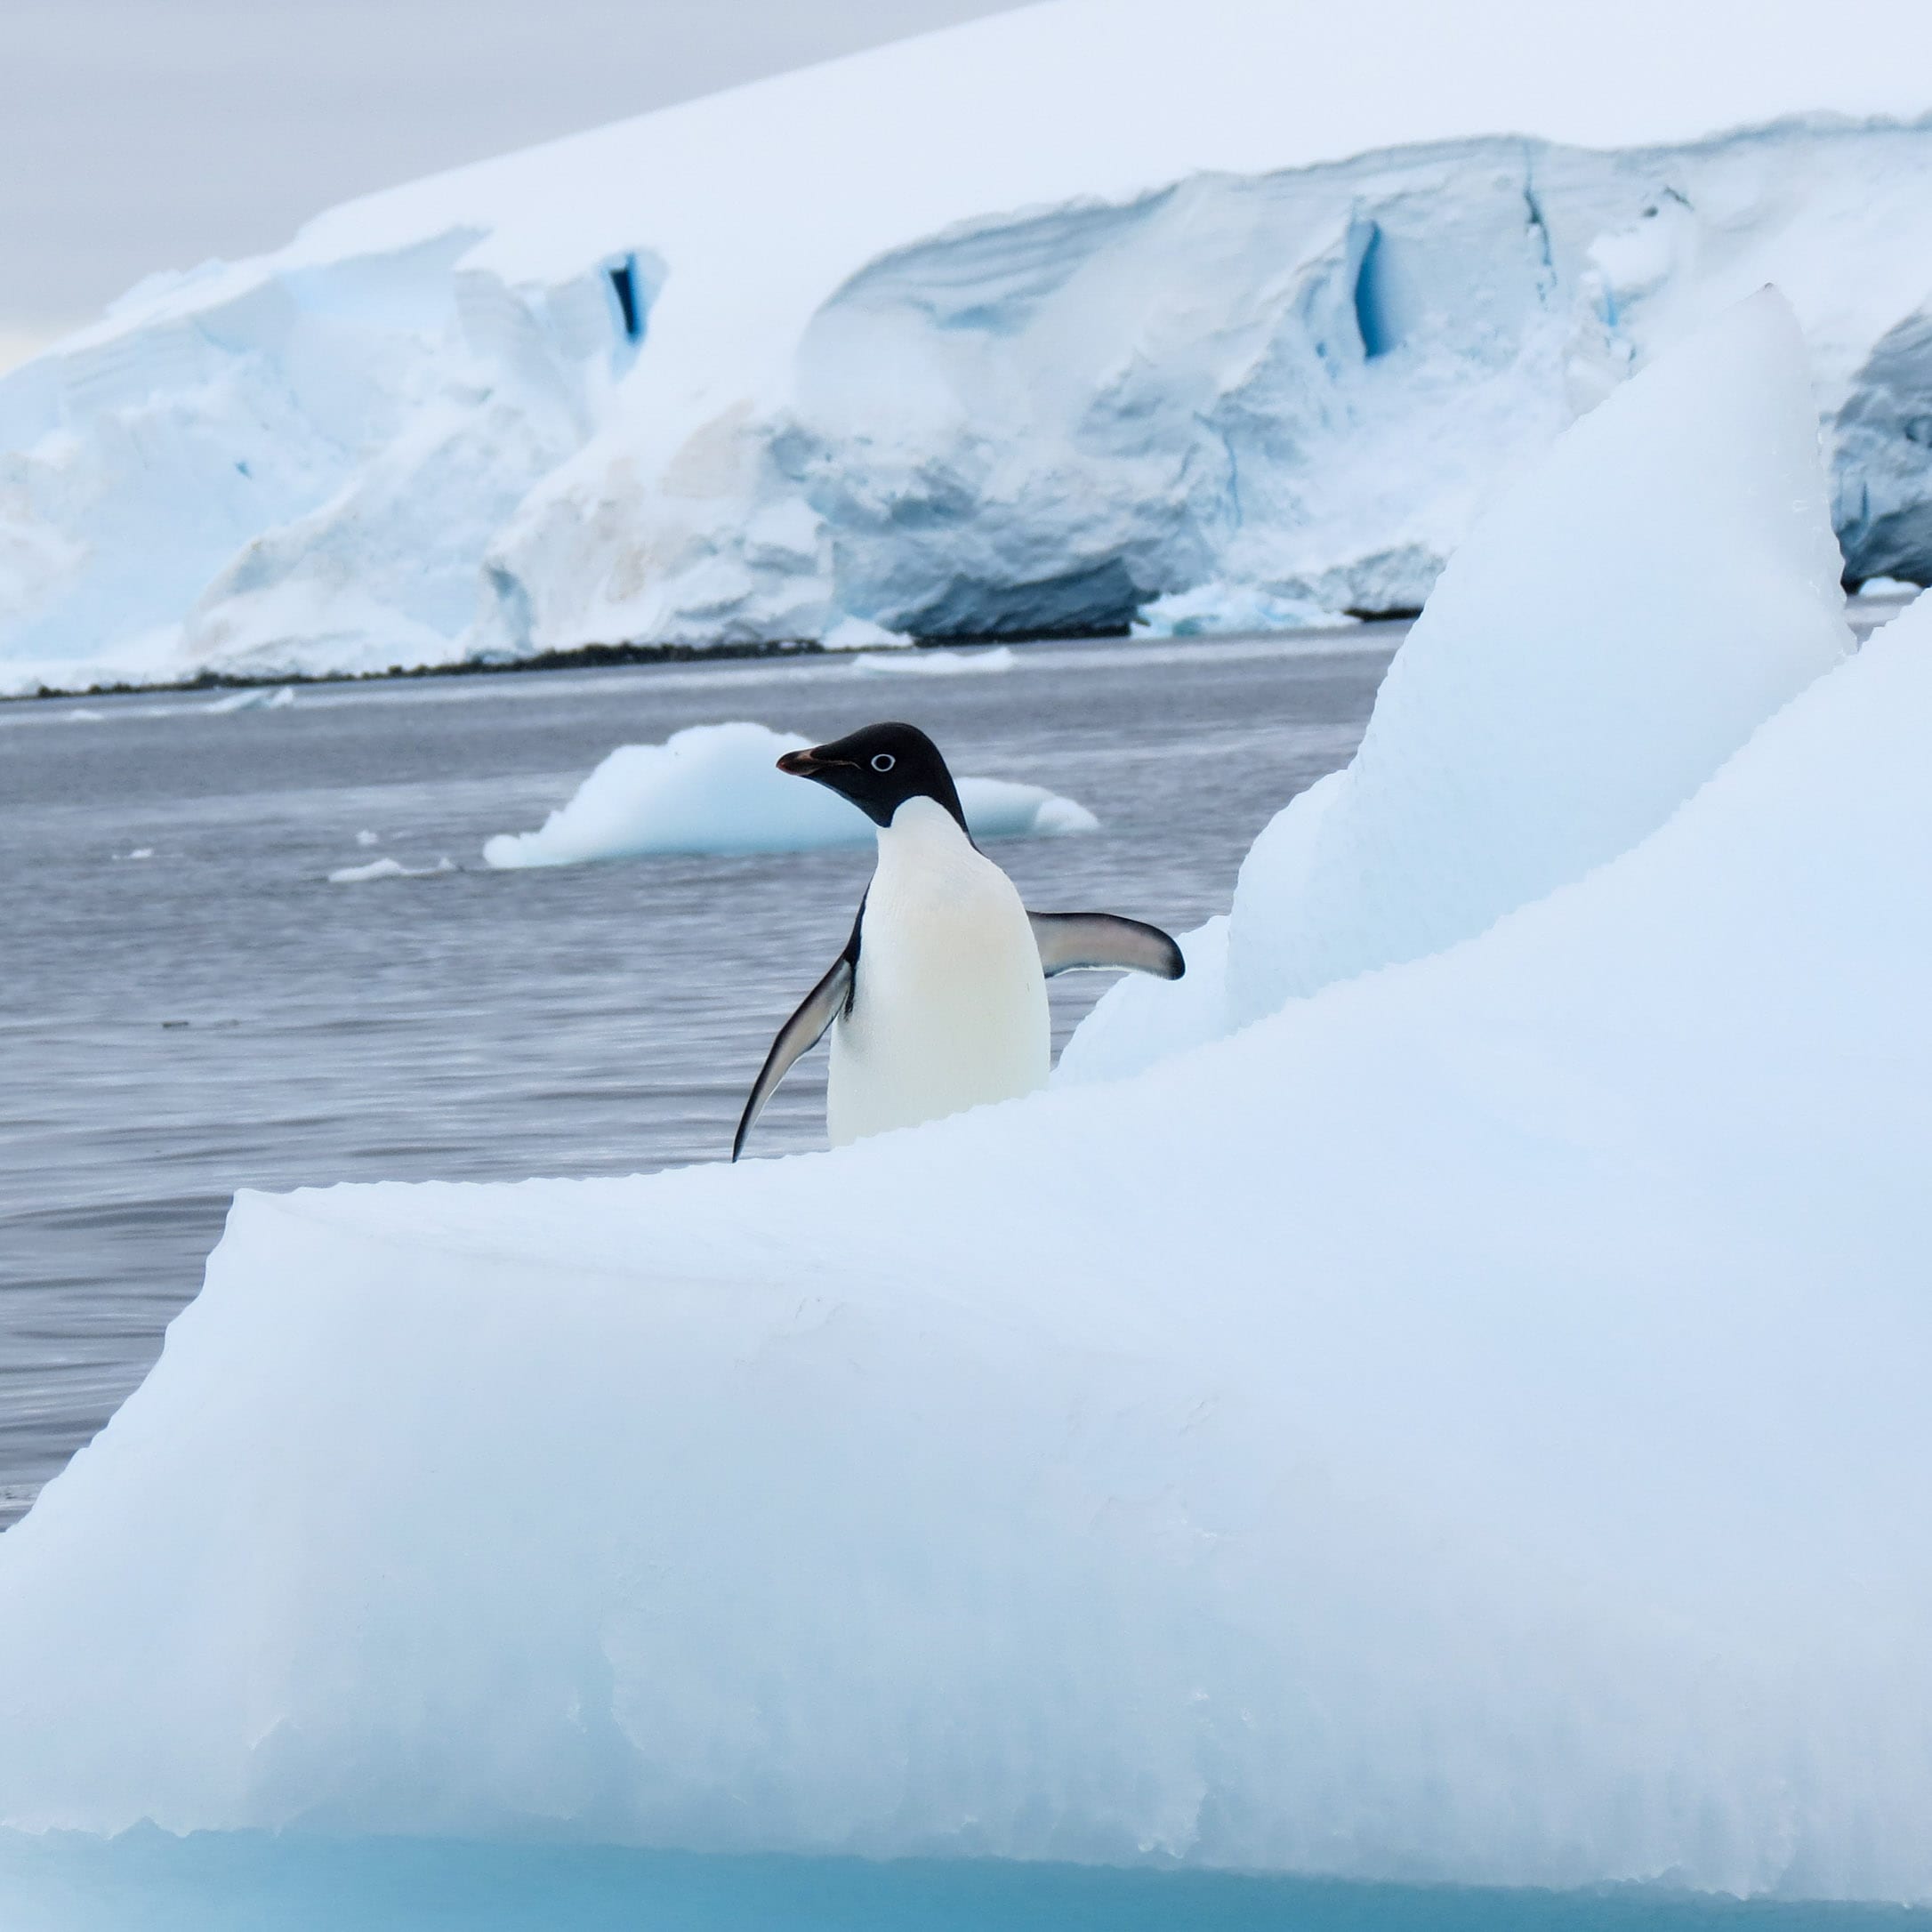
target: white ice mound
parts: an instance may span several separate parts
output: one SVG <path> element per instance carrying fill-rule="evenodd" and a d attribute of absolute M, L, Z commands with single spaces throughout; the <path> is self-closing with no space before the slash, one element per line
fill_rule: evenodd
<path fill-rule="evenodd" d="M 1630 847 L 1662 822 L 1767 717 L 1851 648 L 1803 342 L 1783 299 L 1766 289 L 1614 392 L 1487 508 L 1432 592 L 1383 682 L 1364 742 L 1315 828 L 1304 833 L 1293 802 L 1254 845 L 1236 889 L 1228 950 L 1229 1017 L 1238 1025 L 1339 978 L 1441 949 Z"/>
<path fill-rule="evenodd" d="M 660 745 L 626 745 L 611 753 L 537 831 L 494 836 L 484 845 L 483 857 L 492 868 L 514 869 L 659 854 L 782 851 L 868 842 L 873 827 L 856 809 L 823 787 L 777 771 L 777 757 L 812 741 L 752 722 L 691 727 Z M 1099 823 L 1085 807 L 1034 785 L 970 776 L 957 780 L 962 807 L 974 835 L 987 838 L 1084 833 Z"/>
<path fill-rule="evenodd" d="M 1243 865 L 1227 935 L 1179 1003 L 1160 986 L 1117 985 L 1082 1025 L 1062 1059 L 1069 1081 L 1132 1072 L 1197 1037 L 1237 1027 L 1337 978 L 1442 949 L 1628 849 L 1660 824 L 1772 712 L 1851 648 L 1802 344 L 1785 303 L 1766 289 L 1648 367 L 1577 423 L 1484 511 L 1394 659 L 1352 764 L 1292 801 L 1259 837 Z"/>
<path fill-rule="evenodd" d="M 1340 986 L 1131 1082 L 1050 1094 L 820 1155 L 594 1183 L 358 1187 L 238 1200 L 205 1282 L 146 1384 L 0 1544 L 0 1825 L 565 1834 L 683 1846 L 1051 1856 L 1559 1885 L 1646 1879 L 1723 1890 L 1932 1901 L 1932 1413 L 1925 1150 L 1932 1138 L 1932 603 L 1814 685 L 1642 846 L 1452 952 Z"/>

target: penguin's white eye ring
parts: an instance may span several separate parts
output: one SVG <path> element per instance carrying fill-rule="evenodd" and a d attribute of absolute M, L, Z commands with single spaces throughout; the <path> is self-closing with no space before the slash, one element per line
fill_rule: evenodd
<path fill-rule="evenodd" d="M 895 767 L 896 761 L 894 755 L 889 753 L 882 752 L 873 756 L 870 761 L 873 771 L 882 774 L 890 772 Z"/>

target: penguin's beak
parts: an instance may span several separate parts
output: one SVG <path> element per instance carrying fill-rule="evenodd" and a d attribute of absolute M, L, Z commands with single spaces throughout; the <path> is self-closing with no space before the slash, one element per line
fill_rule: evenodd
<path fill-rule="evenodd" d="M 854 769 L 848 761 L 825 758 L 820 749 L 808 749 L 786 753 L 777 761 L 777 769 L 786 774 L 809 778 L 823 779 L 829 770 Z"/>

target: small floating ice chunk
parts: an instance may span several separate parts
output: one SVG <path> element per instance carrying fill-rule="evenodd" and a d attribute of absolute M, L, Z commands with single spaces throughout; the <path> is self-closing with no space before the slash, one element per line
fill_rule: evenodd
<path fill-rule="evenodd" d="M 886 649 L 911 649 L 915 641 L 910 635 L 890 630 L 868 619 L 848 615 L 830 629 L 822 639 L 822 648 L 828 651 L 873 651 Z"/>
<path fill-rule="evenodd" d="M 97 711 L 83 707 L 76 707 L 67 712 L 64 715 L 66 722 L 93 722 L 104 721 L 106 714 Z"/>
<path fill-rule="evenodd" d="M 889 655 L 867 654 L 854 657 L 851 671 L 859 675 L 901 675 L 948 676 L 1003 672 L 1012 669 L 1017 660 L 1010 647 L 1001 646 L 990 649 L 970 652 L 934 649 L 922 649 Z"/>
<path fill-rule="evenodd" d="M 341 868 L 327 874 L 328 882 L 337 884 L 353 884 L 395 878 L 420 878 L 444 874 L 458 869 L 446 855 L 432 866 L 408 867 L 392 858 L 385 857 L 360 865 Z"/>
<path fill-rule="evenodd" d="M 1090 809 L 1075 801 L 1028 784 L 988 778 L 967 778 L 958 781 L 962 801 L 971 830 L 978 836 L 1053 836 L 1088 833 L 1098 829 L 1099 821 Z"/>
<path fill-rule="evenodd" d="M 226 714 L 246 711 L 286 709 L 295 704 L 295 695 L 293 688 L 286 685 L 272 688 L 251 688 L 235 692 L 204 707 L 208 714 Z"/>
<path fill-rule="evenodd" d="M 366 849 L 372 848 L 381 843 L 381 834 L 371 829 L 358 830 L 355 838 L 355 842 L 358 847 Z"/>
<path fill-rule="evenodd" d="M 1863 599 L 1888 599 L 1915 598 L 1920 594 L 1920 585 L 1904 580 L 1888 576 L 1867 578 L 1859 585 L 1857 595 Z"/>
<path fill-rule="evenodd" d="M 129 861 L 141 861 L 150 859 L 155 857 L 155 848 L 138 848 L 116 857 Z"/>
<path fill-rule="evenodd" d="M 797 850 L 868 842 L 873 828 L 858 810 L 825 788 L 777 772 L 777 758 L 811 741 L 752 722 L 688 728 L 662 745 L 628 745 L 612 752 L 538 831 L 495 835 L 482 849 L 486 863 L 496 869 L 513 869 L 653 855 Z M 970 777 L 958 780 L 962 803 L 973 833 L 981 837 L 1051 835 L 1091 831 L 1099 822 L 1083 806 L 1034 785 Z"/>
<path fill-rule="evenodd" d="M 1137 639 L 1272 633 L 1306 629 L 1348 626 L 1356 621 L 1346 614 L 1326 608 L 1312 598 L 1252 585 L 1213 583 L 1163 597 L 1147 606 L 1142 617 L 1131 627 Z"/>

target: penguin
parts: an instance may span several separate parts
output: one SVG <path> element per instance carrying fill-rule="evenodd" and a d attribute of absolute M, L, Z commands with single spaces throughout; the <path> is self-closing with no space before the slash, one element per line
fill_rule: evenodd
<path fill-rule="evenodd" d="M 796 1059 L 832 1032 L 826 1125 L 833 1146 L 1034 1091 L 1047 1081 L 1051 1054 L 1046 978 L 1075 968 L 1126 969 L 1178 980 L 1186 970 L 1179 946 L 1164 930 L 1134 920 L 1093 913 L 1029 914 L 1011 881 L 972 841 L 950 770 L 933 740 L 911 724 L 887 721 L 777 760 L 779 770 L 827 786 L 864 811 L 877 828 L 878 862 L 842 953 L 777 1034 L 743 1111 L 731 1149 L 736 1162 L 762 1107 Z"/>

